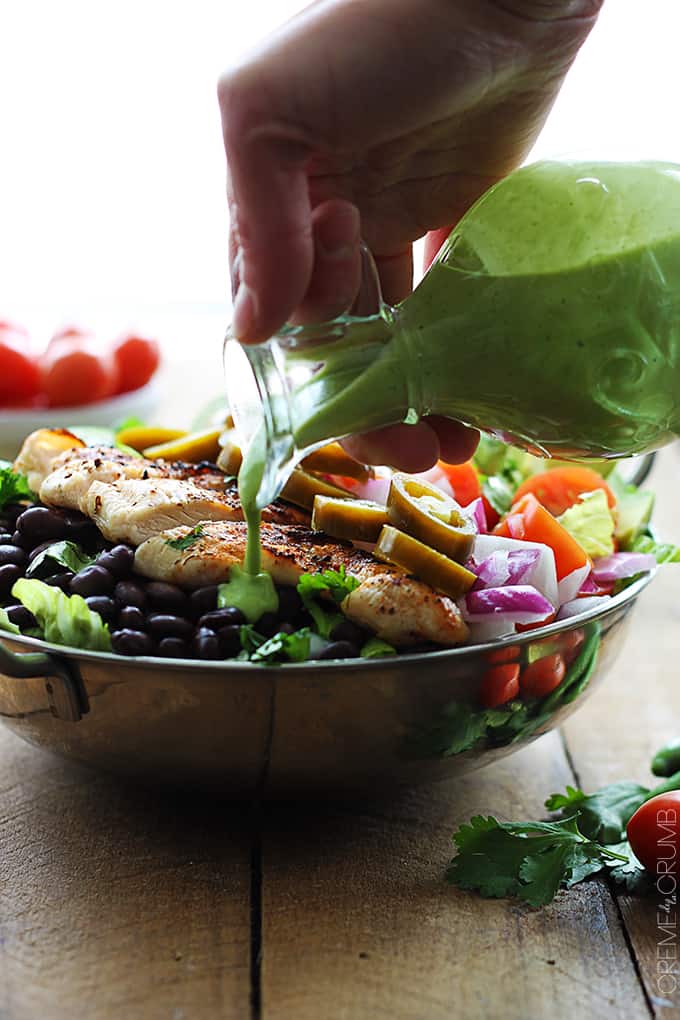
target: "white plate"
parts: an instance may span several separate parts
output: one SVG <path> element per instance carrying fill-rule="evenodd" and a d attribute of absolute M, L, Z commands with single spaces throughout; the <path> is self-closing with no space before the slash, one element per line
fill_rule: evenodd
<path fill-rule="evenodd" d="M 153 380 L 143 387 L 108 400 L 81 406 L 40 410 L 32 409 L 12 411 L 0 411 L 0 458 L 13 460 L 26 436 L 36 429 L 44 427 L 95 426 L 111 426 L 129 417 L 138 417 L 145 420 L 151 417 L 159 402 L 160 393 L 157 381 Z"/>

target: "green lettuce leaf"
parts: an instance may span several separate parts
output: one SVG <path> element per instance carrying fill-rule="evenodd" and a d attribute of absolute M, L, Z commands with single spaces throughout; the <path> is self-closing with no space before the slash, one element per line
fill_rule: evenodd
<path fill-rule="evenodd" d="M 20 628 L 10 621 L 6 611 L 2 608 L 0 608 L 0 631 L 4 631 L 15 634 L 21 633 Z"/>
<path fill-rule="evenodd" d="M 110 651 L 111 643 L 109 630 L 99 614 L 89 609 L 84 599 L 78 595 L 68 596 L 56 587 L 50 586 L 36 579 L 21 578 L 13 586 L 12 595 L 26 607 L 35 616 L 45 640 L 58 644 L 67 645 L 85 650 Z"/>
<path fill-rule="evenodd" d="M 579 544 L 590 557 L 602 557 L 614 552 L 614 537 L 615 522 L 607 501 L 607 496 L 603 490 L 599 489 L 594 492 L 583 494 L 580 501 L 565 511 L 558 519 L 560 523 Z"/>
<path fill-rule="evenodd" d="M 676 563 L 680 562 L 680 547 L 672 544 L 659 543 L 651 536 L 647 534 L 643 534 L 638 536 L 630 545 L 630 551 L 644 553 L 649 553 L 655 556 L 659 564 L 666 563 Z"/>
<path fill-rule="evenodd" d="M 396 654 L 396 649 L 388 643 L 376 637 L 370 637 L 364 644 L 361 649 L 360 654 L 361 658 L 373 658 L 389 656 Z"/>

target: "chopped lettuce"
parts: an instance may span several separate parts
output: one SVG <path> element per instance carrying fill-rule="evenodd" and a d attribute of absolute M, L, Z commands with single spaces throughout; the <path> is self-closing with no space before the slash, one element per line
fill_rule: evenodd
<path fill-rule="evenodd" d="M 46 560 L 52 561 L 76 573 L 93 563 L 96 557 L 90 556 L 73 542 L 65 540 L 56 542 L 40 552 L 31 562 L 26 572 L 27 578 L 39 573 L 44 566 Z M 46 572 L 54 572 L 53 567 Z"/>
<path fill-rule="evenodd" d="M 86 650 L 111 651 L 111 644 L 109 630 L 99 614 L 89 609 L 84 599 L 78 595 L 68 596 L 56 587 L 50 586 L 36 579 L 21 578 L 13 586 L 12 595 L 28 609 L 35 617 L 45 640 L 58 644 L 67 645 Z"/>
<path fill-rule="evenodd" d="M 654 555 L 659 564 L 666 563 L 676 563 L 680 562 L 680 547 L 672 544 L 659 543 L 650 534 L 642 534 L 635 539 L 630 546 L 629 551 Z"/>
<path fill-rule="evenodd" d="M 492 437 L 482 435 L 473 462 L 481 477 L 483 494 L 496 512 L 502 515 L 510 509 L 516 490 L 525 479 L 535 472 L 536 459 L 529 454 Z"/>
<path fill-rule="evenodd" d="M 640 534 L 645 532 L 652 515 L 655 499 L 654 493 L 649 490 L 639 489 L 634 484 L 625 482 L 616 468 L 608 478 L 608 483 L 616 498 L 616 522 L 615 535 L 621 549 L 627 551 L 632 551 L 632 545 Z"/>
<path fill-rule="evenodd" d="M 613 539 L 615 527 L 614 517 L 608 505 L 606 493 L 601 488 L 592 492 L 583 494 L 580 501 L 569 508 L 558 518 L 559 522 L 579 544 L 590 557 L 601 557 L 613 553 L 615 548 Z"/>
<path fill-rule="evenodd" d="M 34 501 L 35 497 L 31 491 L 25 476 L 14 471 L 11 465 L 3 461 L 0 465 L 0 510 L 7 505 L 27 500 Z"/>
<path fill-rule="evenodd" d="M 6 610 L 0 607 L 0 631 L 3 631 L 15 634 L 21 633 L 20 628 L 11 622 L 7 614 Z"/>

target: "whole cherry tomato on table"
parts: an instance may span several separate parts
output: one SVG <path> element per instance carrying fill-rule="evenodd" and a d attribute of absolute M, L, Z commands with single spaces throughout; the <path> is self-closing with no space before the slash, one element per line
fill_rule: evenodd
<path fill-rule="evenodd" d="M 658 877 L 660 890 L 663 895 L 662 880 L 664 876 L 673 884 L 672 889 L 668 886 L 668 892 L 675 892 L 680 865 L 680 791 L 672 791 L 657 795 L 644 803 L 632 816 L 627 827 L 627 835 L 634 853 L 647 870 Z"/>

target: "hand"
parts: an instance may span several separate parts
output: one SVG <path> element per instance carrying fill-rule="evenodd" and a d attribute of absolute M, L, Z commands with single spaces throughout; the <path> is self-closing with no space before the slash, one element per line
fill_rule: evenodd
<path fill-rule="evenodd" d="M 329 319 L 350 306 L 360 281 L 359 241 L 362 236 L 373 253 L 387 302 L 401 301 L 412 287 L 412 241 L 426 234 L 426 264 L 462 214 L 491 185 L 521 163 L 536 138 L 569 67 L 595 21 L 602 0 L 348 0 L 324 0 L 307 8 L 222 77 L 218 88 L 227 160 L 231 227 L 230 250 L 235 299 L 233 328 L 244 343 L 264 340 L 289 319 Z M 453 462 L 466 459 L 474 449 L 477 433 L 444 419 L 430 419 L 415 426 L 396 426 L 348 442 L 349 451 L 362 459 L 419 471 L 440 457 Z"/>

